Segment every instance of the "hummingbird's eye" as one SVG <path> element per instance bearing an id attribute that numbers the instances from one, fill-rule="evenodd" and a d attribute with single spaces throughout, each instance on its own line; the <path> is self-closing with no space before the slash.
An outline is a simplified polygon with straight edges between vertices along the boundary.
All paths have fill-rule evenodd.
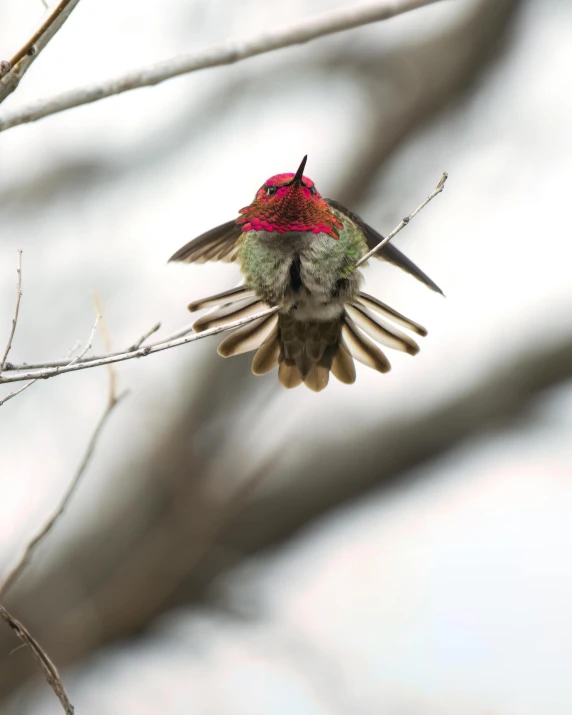
<path id="1" fill-rule="evenodd" d="M 311 195 L 315 195 L 317 192 L 316 193 L 316 188 L 313 186 L 312 186 L 309 188 Z"/>
<path id="2" fill-rule="evenodd" d="M 266 190 L 266 195 L 269 196 L 273 196 L 276 194 L 277 190 L 278 189 L 274 186 L 268 186 Z"/>

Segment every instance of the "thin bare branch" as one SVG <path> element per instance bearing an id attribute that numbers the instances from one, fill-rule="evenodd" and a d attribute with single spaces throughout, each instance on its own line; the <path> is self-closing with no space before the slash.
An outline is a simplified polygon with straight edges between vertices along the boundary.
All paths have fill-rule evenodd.
<path id="1" fill-rule="evenodd" d="M 161 327 L 161 322 L 158 322 L 139 338 L 129 349 L 131 351 L 136 350 L 152 335 L 158 331 Z"/>
<path id="2" fill-rule="evenodd" d="M 85 348 L 75 357 L 70 361 L 66 361 L 64 364 L 68 366 L 73 365 L 84 358 L 88 351 L 91 349 L 94 336 L 99 321 L 101 316 L 98 314 L 92 327 L 88 341 Z M 0 406 L 24 391 L 27 389 L 39 379 L 37 377 L 32 379 L 24 386 L 10 393 L 0 400 Z M 110 366 L 110 371 L 112 378 L 112 387 L 115 384 L 115 374 Z M 0 380 L 2 379 L 0 371 Z M 76 348 L 72 348 L 72 352 Z M 111 390 L 114 391 L 114 386 Z M 6 353 L 7 356 L 8 349 Z"/>
<path id="3" fill-rule="evenodd" d="M 93 339 L 99 322 L 102 316 L 98 313 L 96 316 L 96 318 L 91 330 L 90 335 L 86 344 L 85 348 L 75 357 L 68 363 L 69 366 L 73 365 L 82 360 L 92 347 Z"/>
<path id="4" fill-rule="evenodd" d="M 356 269 L 370 258 L 377 252 L 405 227 L 430 201 L 443 191 L 445 183 L 448 178 L 448 175 L 445 171 L 434 190 L 414 211 L 403 219 L 398 226 L 372 249 L 356 262 Z"/>
<path id="5" fill-rule="evenodd" d="M 160 342 L 136 349 L 137 350 L 114 354 L 55 367 L 44 367 L 40 369 L 30 370 L 26 368 L 26 372 L 18 372 L 13 375 L 0 376 L 0 384 L 16 382 L 33 379 L 48 379 L 57 375 L 75 371 L 147 356 L 154 353 L 169 349 L 240 327 L 255 320 L 274 314 L 280 310 L 279 305 L 264 310 L 254 315 L 203 331 L 164 342 Z"/>
<path id="6" fill-rule="evenodd" d="M 78 338 L 75 343 L 68 351 L 66 354 L 65 358 L 65 362 L 69 362 L 74 356 L 74 354 L 77 350 L 81 349 L 81 342 Z"/>
<path id="7" fill-rule="evenodd" d="M 64 359 L 55 361 L 36 363 L 23 363 L 18 365 L 7 362 L 4 369 L 5 372 L 22 371 L 41 369 L 52 367 L 61 367 L 69 364 L 69 359 Z M 189 334 L 193 332 L 193 323 L 188 323 L 186 326 L 163 337 L 160 342 L 166 342 Z M 94 356 L 92 360 L 98 360 L 103 358 L 122 354 L 126 352 L 132 352 L 139 349 L 142 346 L 136 344 L 122 351 L 110 352 L 104 355 Z M 3 381 L 0 375 L 0 384 Z"/>
<path id="8" fill-rule="evenodd" d="M 0 363 L 0 374 L 2 371 L 6 363 L 8 355 L 10 351 L 17 324 L 19 314 L 19 310 L 22 294 L 22 249 L 18 249 L 17 285 L 17 296 L 14 317 L 13 317 L 11 329 L 7 345 L 1 362 Z"/>
<path id="9" fill-rule="evenodd" d="M 43 670 L 48 683 L 58 698 L 66 715 L 74 715 L 74 707 L 70 701 L 63 684 L 57 669 L 41 646 L 22 623 L 12 616 L 6 608 L 0 604 L 0 616 L 14 631 L 23 644 L 28 648 Z"/>
<path id="10" fill-rule="evenodd" d="M 19 314 L 19 310 L 22 294 L 22 249 L 18 249 L 17 285 L 17 296 L 14 316 L 8 341 L 0 366 L 0 374 L 7 362 L 7 358 L 10 352 L 17 324 Z M 18 389 L 10 393 L 0 400 L 0 406 L 24 391 L 32 385 L 36 380 L 34 379 Z"/>
<path id="11" fill-rule="evenodd" d="M 59 0 L 52 9 L 48 8 L 38 27 L 14 54 L 9 61 L 3 61 L 0 65 L 0 103 L 15 90 L 23 76 L 28 70 L 33 62 L 63 25 L 80 0 Z"/>
<path id="12" fill-rule="evenodd" d="M 0 121 L 1 131 L 79 106 L 98 101 L 104 98 L 146 86 L 152 86 L 174 77 L 209 68 L 236 63 L 245 59 L 284 48 L 305 43 L 318 38 L 384 20 L 434 3 L 439 0 L 379 0 L 365 4 L 354 5 L 327 13 L 284 28 L 253 37 L 213 46 L 198 52 L 186 54 L 134 70 L 113 79 L 75 89 L 50 98 L 41 99 L 21 109 L 5 115 Z"/>
<path id="13" fill-rule="evenodd" d="M 13 391 L 0 400 L 0 406 L 1 406 L 8 401 L 24 391 L 37 381 L 37 379 L 31 380 L 23 386 L 18 389 Z"/>
<path id="14" fill-rule="evenodd" d="M 193 332 L 193 323 L 189 323 L 189 324 L 170 334 L 162 340 L 168 341 L 166 340 L 172 340 L 189 334 Z"/>

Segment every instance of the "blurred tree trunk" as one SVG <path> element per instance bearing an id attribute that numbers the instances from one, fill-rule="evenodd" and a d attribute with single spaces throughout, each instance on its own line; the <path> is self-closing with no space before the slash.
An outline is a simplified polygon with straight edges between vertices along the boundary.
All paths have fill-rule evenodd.
<path id="1" fill-rule="evenodd" d="M 321 471 L 321 453 L 308 454 L 299 473 L 285 480 L 279 460 L 263 466 L 256 472 L 236 475 L 244 488 L 224 504 L 208 489 L 217 472 L 216 453 L 219 443 L 208 439 L 208 434 L 223 434 L 250 395 L 249 356 L 210 363 L 201 394 L 193 396 L 191 409 L 174 422 L 169 437 L 150 459 L 138 465 L 137 491 L 126 506 L 110 509 L 107 519 L 94 531 L 80 535 L 41 578 L 30 577 L 17 587 L 6 605 L 28 626 L 59 667 L 75 662 L 102 645 L 141 630 L 168 607 L 202 597 L 211 580 L 244 557 L 290 536 L 294 531 L 329 510 L 371 489 L 401 479 L 405 470 L 451 446 L 499 415 L 512 415 L 539 389 L 570 374 L 569 362 L 560 349 L 540 360 L 528 358 L 523 363 L 522 384 L 515 385 L 513 371 L 489 377 L 485 385 L 441 408 L 436 414 L 418 416 L 397 424 L 381 424 L 359 444 L 352 444 L 351 457 L 343 447 L 331 458 L 327 475 Z M 454 28 L 398 51 L 364 56 L 358 47 L 327 62 L 327 70 L 350 71 L 372 96 L 372 118 L 339 197 L 351 205 L 358 205 L 387 158 L 420 127 L 470 88 L 504 47 L 507 32 L 519 4 L 518 0 L 479 0 Z M 9 653 L 14 649 L 10 632 L 0 631 L 0 697 L 6 697 L 35 671 L 26 652 Z M 386 83 L 401 87 L 389 104 L 383 101 Z M 280 487 L 253 494 L 261 478 Z M 273 381 L 260 381 L 260 391 L 277 389 Z M 505 386 L 504 399 L 499 401 L 499 386 Z"/>

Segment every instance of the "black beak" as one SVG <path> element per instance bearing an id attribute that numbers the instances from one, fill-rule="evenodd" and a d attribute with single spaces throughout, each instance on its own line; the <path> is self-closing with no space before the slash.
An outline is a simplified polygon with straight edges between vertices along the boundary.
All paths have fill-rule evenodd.
<path id="1" fill-rule="evenodd" d="M 302 181 L 304 169 L 307 161 L 307 154 L 303 159 L 294 177 L 288 185 L 291 186 L 299 186 Z"/>

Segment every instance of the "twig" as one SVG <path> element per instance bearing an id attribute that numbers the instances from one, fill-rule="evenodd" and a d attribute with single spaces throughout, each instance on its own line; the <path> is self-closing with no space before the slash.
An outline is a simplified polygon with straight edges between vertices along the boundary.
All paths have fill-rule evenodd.
<path id="1" fill-rule="evenodd" d="M 42 369 L 50 367 L 61 367 L 70 364 L 68 359 L 53 361 L 46 361 L 39 363 L 23 363 L 18 365 L 7 362 L 4 369 L 5 372 L 10 372 L 31 370 Z M 193 323 L 188 323 L 186 326 L 163 337 L 160 342 L 167 342 L 186 335 L 193 332 Z M 101 359 L 137 350 L 142 346 L 131 346 L 124 351 L 110 352 L 104 355 L 94 356 L 91 360 Z M 2 377 L 0 375 L 0 385 L 2 381 Z M 152 345 L 159 344 L 154 342 Z"/>
<path id="2" fill-rule="evenodd" d="M 37 381 L 37 379 L 33 379 L 23 386 L 18 389 L 13 391 L 0 400 L 0 406 L 1 406 L 8 401 L 24 391 Z"/>
<path id="3" fill-rule="evenodd" d="M 86 346 L 81 353 L 70 361 L 63 362 L 67 367 L 75 364 L 79 361 L 83 359 L 92 346 L 93 338 L 101 315 L 97 314 L 96 319 L 93 326 Z M 37 381 L 38 377 L 32 379 L 24 386 L 10 393 L 0 400 L 0 406 L 24 391 Z M 16 311 L 16 315 L 14 320 L 9 343 L 5 355 L 6 359 L 14 332 L 17 319 L 19 304 L 19 300 L 21 296 L 20 286 L 21 274 L 21 265 L 19 270 L 18 301 Z M 110 367 L 113 386 L 115 379 L 115 375 Z M 2 379 L 0 370 L 0 380 Z"/>
<path id="4" fill-rule="evenodd" d="M 44 367 L 39 369 L 17 372 L 13 375 L 0 376 L 0 384 L 16 382 L 33 379 L 47 379 L 62 374 L 123 361 L 135 358 L 145 357 L 150 354 L 169 349 L 192 342 L 236 328 L 258 319 L 278 312 L 280 306 L 276 306 L 264 310 L 254 315 L 203 331 L 164 342 L 160 342 L 143 347 L 136 350 L 113 354 L 97 358 L 55 367 Z"/>
<path id="5" fill-rule="evenodd" d="M 131 346 L 130 345 L 129 351 L 137 350 L 149 337 L 159 330 L 161 326 L 161 322 L 157 322 L 156 324 L 145 333 Z"/>
<path id="6" fill-rule="evenodd" d="M 81 348 L 81 342 L 78 338 L 75 343 L 66 354 L 65 359 L 66 361 L 70 361 L 74 356 L 74 353 Z"/>
<path id="7" fill-rule="evenodd" d="M 410 222 L 430 201 L 443 191 L 445 183 L 449 175 L 445 172 L 442 176 L 434 190 L 413 212 L 403 219 L 397 227 L 373 248 L 361 258 L 357 262 L 355 267 L 356 269 L 370 258 L 386 244 Z"/>
<path id="8" fill-rule="evenodd" d="M 14 631 L 23 644 L 28 648 L 43 670 L 48 683 L 58 698 L 66 715 L 74 715 L 74 707 L 68 697 L 57 669 L 43 649 L 22 623 L 15 618 L 0 603 L 0 616 Z"/>
<path id="9" fill-rule="evenodd" d="M 145 66 L 112 79 L 59 94 L 53 97 L 39 100 L 0 119 L 0 131 L 25 123 L 31 122 L 56 113 L 141 87 L 152 86 L 177 76 L 209 68 L 236 63 L 245 59 L 280 49 L 304 43 L 325 36 L 384 20 L 434 3 L 439 0 L 376 0 L 378 1 L 333 11 L 266 34 L 213 46 L 196 53 L 191 53 L 172 58 L 163 62 Z"/>
<path id="10" fill-rule="evenodd" d="M 22 249 L 18 249 L 17 285 L 17 296 L 14 316 L 12 321 L 12 325 L 7 345 L 1 362 L 0 363 L 0 374 L 2 371 L 6 363 L 8 355 L 10 351 L 17 324 L 22 293 Z"/>
<path id="11" fill-rule="evenodd" d="M 92 347 L 93 339 L 99 322 L 102 316 L 98 313 L 96 316 L 96 318 L 91 330 L 90 335 L 86 344 L 85 348 L 75 357 L 67 364 L 70 366 L 75 364 L 84 358 L 87 353 Z"/>
<path id="12" fill-rule="evenodd" d="M 23 44 L 16 52 L 9 61 L 3 61 L 0 65 L 0 103 L 15 90 L 20 80 L 37 57 L 63 25 L 80 0 L 61 0 L 54 5 L 52 10 L 48 10 L 37 29 Z"/>
<path id="13" fill-rule="evenodd" d="M 12 321 L 12 325 L 8 341 L 0 366 L 0 374 L 6 364 L 9 352 L 10 352 L 17 324 L 19 313 L 19 309 L 22 296 L 22 249 L 18 249 L 17 287 L 17 295 L 15 313 Z M 18 389 L 10 393 L 0 400 L 0 407 L 6 402 L 24 391 L 32 385 L 36 380 L 34 379 Z"/>
<path id="14" fill-rule="evenodd" d="M 174 332 L 162 339 L 165 341 L 172 340 L 189 334 L 189 333 L 193 332 L 193 323 L 188 323 L 187 325 Z"/>

